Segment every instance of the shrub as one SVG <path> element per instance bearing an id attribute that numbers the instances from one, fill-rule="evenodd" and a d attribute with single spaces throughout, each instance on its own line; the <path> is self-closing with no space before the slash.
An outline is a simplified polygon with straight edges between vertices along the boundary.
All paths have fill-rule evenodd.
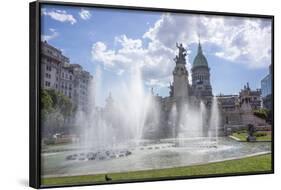
<path id="1" fill-rule="evenodd" d="M 258 117 L 263 119 L 267 119 L 268 117 L 269 110 L 263 108 L 261 109 L 254 110 L 254 115 Z"/>
<path id="2" fill-rule="evenodd" d="M 265 132 L 259 132 L 254 134 L 256 137 L 260 137 L 267 136 L 267 133 Z"/>
<path id="3" fill-rule="evenodd" d="M 55 139 L 51 138 L 47 138 L 49 139 L 44 139 L 43 142 L 45 145 L 51 145 L 55 144 Z"/>

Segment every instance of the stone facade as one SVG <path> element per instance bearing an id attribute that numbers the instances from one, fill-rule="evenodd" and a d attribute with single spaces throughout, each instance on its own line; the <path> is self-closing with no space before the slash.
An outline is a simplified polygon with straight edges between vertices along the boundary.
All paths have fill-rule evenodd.
<path id="1" fill-rule="evenodd" d="M 210 68 L 208 67 L 208 63 L 206 58 L 203 53 L 202 48 L 200 42 L 198 46 L 198 51 L 193 63 L 192 70 L 191 68 L 192 74 L 192 95 L 198 97 L 202 99 L 209 99 L 213 97 L 211 84 L 210 81 Z"/>
<path id="2" fill-rule="evenodd" d="M 210 69 L 206 57 L 204 56 L 201 44 L 199 42 L 197 54 L 193 62 L 191 73 L 192 79 L 192 83 L 190 86 L 188 79 L 189 74 L 186 68 L 186 62 L 185 58 L 186 54 L 185 50 L 182 46 L 182 44 L 176 46 L 179 48 L 179 53 L 174 60 L 176 63 L 173 73 L 173 82 L 170 86 L 170 97 L 184 98 L 191 97 L 195 97 L 198 99 L 206 101 L 206 103 L 211 100 L 213 96 L 211 84 L 210 79 Z"/>
<path id="3" fill-rule="evenodd" d="M 211 115 L 211 110 L 214 99 L 210 80 L 211 76 L 207 60 L 203 53 L 202 47 L 199 41 L 197 53 L 192 65 L 191 72 L 192 83 L 190 85 L 188 78 L 189 74 L 186 68 L 186 59 L 185 61 L 186 51 L 181 44 L 177 45 L 179 52 L 174 60 L 176 64 L 172 74 L 173 74 L 173 81 L 170 85 L 170 95 L 166 97 L 157 96 L 153 95 L 156 106 L 160 108 L 160 118 L 159 125 L 161 129 L 157 129 L 157 133 L 152 131 L 156 128 L 151 127 L 147 130 L 145 136 L 149 138 L 168 138 L 178 134 L 179 128 L 176 123 L 176 127 L 172 126 L 170 120 L 171 114 L 173 109 L 180 110 L 188 102 L 189 106 L 194 110 L 199 110 L 200 104 L 204 104 L 206 108 L 205 119 L 203 126 L 203 133 L 205 136 L 210 129 L 208 124 L 212 120 Z M 220 95 L 216 97 L 219 107 L 218 113 L 220 116 L 218 130 L 220 135 L 227 134 L 228 130 L 245 128 L 248 124 L 252 124 L 256 126 L 262 126 L 266 125 L 265 121 L 257 117 L 253 114 L 253 110 L 261 108 L 261 89 L 254 90 L 250 89 L 248 82 L 239 93 L 239 95 Z M 158 137 L 152 136 L 156 134 L 158 135 Z M 178 111 L 177 115 L 181 115 Z"/>
<path id="4" fill-rule="evenodd" d="M 171 87 L 172 90 L 173 88 L 173 92 L 170 94 L 174 97 L 181 98 L 187 98 L 189 94 L 189 91 L 190 87 L 188 81 L 188 72 L 185 66 L 186 62 L 185 58 L 186 54 L 186 50 L 183 47 L 181 43 L 179 47 L 177 44 L 177 46 L 179 49 L 179 53 L 174 60 L 176 64 L 176 65 L 173 72 L 173 84 Z"/>
<path id="5" fill-rule="evenodd" d="M 257 109 L 261 108 L 261 91 L 260 89 L 252 90 L 249 85 L 249 83 L 247 83 L 244 87 L 239 93 L 239 95 L 221 95 L 217 96 L 222 112 L 222 121 L 224 125 L 224 129 L 225 133 L 241 129 L 246 129 L 248 124 L 252 124 L 256 127 L 261 126 L 265 126 L 267 125 L 265 120 L 261 119 L 254 115 L 253 111 Z"/>
<path id="6" fill-rule="evenodd" d="M 60 90 L 60 83 L 62 66 L 65 64 L 69 63 L 69 59 L 63 55 L 61 51 L 48 44 L 47 42 L 41 42 L 41 87 L 47 89 L 54 89 L 58 91 Z"/>
<path id="7" fill-rule="evenodd" d="M 52 46 L 45 41 L 41 43 L 41 89 L 52 89 L 63 94 L 69 98 L 79 109 L 86 110 L 88 109 L 89 101 L 89 96 L 91 84 L 93 81 L 93 77 L 90 73 L 86 71 L 78 64 L 70 64 L 70 61 L 68 57 L 64 56 L 60 50 Z"/>
<path id="8" fill-rule="evenodd" d="M 173 75 L 173 81 L 170 85 L 170 95 L 166 97 L 157 96 L 153 95 L 153 98 L 156 105 L 154 106 L 160 108 L 160 119 L 158 122 L 161 129 L 158 128 L 156 132 L 152 131 L 156 129 L 150 126 L 150 129 L 146 129 L 145 137 L 150 138 L 166 138 L 173 137 L 177 135 L 180 129 L 176 123 L 176 127 L 172 126 L 171 119 L 170 120 L 173 109 L 179 110 L 177 112 L 178 117 L 182 114 L 179 112 L 187 103 L 193 110 L 198 111 L 200 108 L 200 103 L 203 102 L 207 109 L 205 118 L 210 121 L 210 111 L 213 99 L 212 89 L 210 81 L 210 71 L 206 57 L 204 56 L 202 48 L 200 42 L 198 45 L 198 51 L 193 63 L 191 71 L 192 80 L 192 84 L 190 84 L 188 78 L 189 74 L 186 68 L 186 51 L 182 44 L 178 45 L 177 43 L 177 47 L 179 50 L 178 54 L 174 60 L 176 65 L 172 73 Z M 204 125 L 203 133 L 207 133 L 209 125 Z M 177 123 L 180 118 L 175 118 L 176 122 Z M 218 127 L 221 129 L 224 127 L 220 126 Z M 159 136 L 152 136 L 156 134 Z"/>

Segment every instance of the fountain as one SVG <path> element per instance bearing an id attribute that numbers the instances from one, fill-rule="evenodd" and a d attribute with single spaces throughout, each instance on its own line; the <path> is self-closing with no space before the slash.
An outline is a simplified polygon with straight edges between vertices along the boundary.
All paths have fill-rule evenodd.
<path id="1" fill-rule="evenodd" d="M 149 93 L 145 91 L 140 66 L 133 67 L 128 73 L 129 80 L 122 82 L 118 85 L 118 89 L 113 89 L 105 101 L 105 106 L 99 108 L 94 106 L 94 103 L 100 103 L 95 101 L 96 95 L 100 101 L 101 97 L 103 74 L 100 68 L 97 69 L 94 87 L 90 88 L 92 92 L 89 100 L 91 107 L 84 112 L 80 109 L 77 113 L 75 121 L 76 125 L 79 126 L 80 136 L 80 149 L 84 149 L 88 151 L 100 151 L 117 149 L 124 149 L 128 150 L 135 146 L 139 146 L 150 140 L 158 141 L 168 139 L 173 140 L 168 143 L 173 143 L 175 147 L 192 145 L 194 147 L 196 143 L 201 147 L 200 143 L 209 144 L 214 141 L 218 142 L 218 126 L 220 126 L 220 120 L 218 104 L 216 97 L 211 98 L 207 101 L 190 95 L 187 76 L 188 72 L 185 67 L 186 62 L 185 59 L 186 51 L 181 44 L 176 46 L 179 48 L 179 55 L 175 58 L 176 66 L 173 73 L 174 77 L 173 89 L 175 88 L 172 96 L 165 98 L 153 95 L 153 90 Z"/>
<path id="2" fill-rule="evenodd" d="M 162 110 L 161 103 L 162 99 L 156 96 L 152 93 L 146 93 L 143 87 L 140 68 L 135 68 L 131 70 L 130 82 L 126 83 L 120 84 L 120 91 L 111 93 L 107 96 L 104 108 L 90 108 L 87 113 L 80 110 L 77 113 L 75 122 L 80 129 L 80 139 L 79 150 L 85 150 L 81 157 L 70 155 L 65 158 L 68 160 L 86 160 L 86 154 L 96 155 L 99 152 L 109 151 L 118 155 L 116 152 L 128 151 L 136 147 L 144 145 L 146 142 L 159 141 L 167 143 L 174 147 L 191 147 L 196 148 L 201 147 L 216 147 L 211 144 L 218 141 L 218 126 L 220 125 L 219 110 L 217 100 L 214 96 L 210 110 L 206 108 L 206 104 L 202 100 L 190 103 L 192 99 L 188 97 L 185 99 L 180 99 L 174 102 L 168 111 Z M 100 70 L 96 80 L 102 80 L 102 74 Z M 94 92 L 98 93 L 97 87 L 92 88 Z M 110 154 L 104 157 L 119 157 Z M 203 133 L 206 129 L 208 130 L 207 136 Z M 93 94 L 90 98 L 96 98 Z M 163 119 L 166 114 L 167 120 Z M 144 135 L 148 133 L 154 135 Z M 95 102 L 93 99 L 88 101 Z M 131 155 L 131 152 L 125 156 Z"/>
<path id="3" fill-rule="evenodd" d="M 141 170 L 148 169 L 155 169 L 184 166 L 197 163 L 208 162 L 225 159 L 233 158 L 270 150 L 270 144 L 266 144 L 254 149 L 252 148 L 253 144 L 243 145 L 225 138 L 219 136 L 219 130 L 221 117 L 217 98 L 212 96 L 207 99 L 205 99 L 192 95 L 188 83 L 187 71 L 184 66 L 185 62 L 184 54 L 185 50 L 182 46 L 178 46 L 182 55 L 177 56 L 175 69 L 173 73 L 174 77 L 174 83 L 171 87 L 172 91 L 169 97 L 163 98 L 152 93 L 147 92 L 144 87 L 141 71 L 141 67 L 135 67 L 127 73 L 129 80 L 121 82 L 117 89 L 113 87 L 105 101 L 105 105 L 97 107 L 96 99 L 101 100 L 102 85 L 103 77 L 101 70 L 97 69 L 95 83 L 91 89 L 93 94 L 89 97 L 90 106 L 88 110 L 81 110 L 78 108 L 75 119 L 75 124 L 78 128 L 80 138 L 79 142 L 68 145 L 62 147 L 63 151 L 43 152 L 42 157 L 43 176 L 49 176 L 78 175 Z"/>

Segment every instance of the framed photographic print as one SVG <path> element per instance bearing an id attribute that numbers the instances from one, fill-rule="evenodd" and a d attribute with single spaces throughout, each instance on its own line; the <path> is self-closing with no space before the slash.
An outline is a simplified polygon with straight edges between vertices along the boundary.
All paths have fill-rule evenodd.
<path id="1" fill-rule="evenodd" d="M 153 181 L 273 173 L 274 168 L 274 17 L 270 15 L 262 15 L 151 8 L 73 3 L 36 1 L 30 4 L 30 187 L 38 188 Z"/>

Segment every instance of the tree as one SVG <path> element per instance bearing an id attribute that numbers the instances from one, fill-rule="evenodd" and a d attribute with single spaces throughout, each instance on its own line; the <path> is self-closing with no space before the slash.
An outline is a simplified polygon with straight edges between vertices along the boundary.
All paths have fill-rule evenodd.
<path id="1" fill-rule="evenodd" d="M 48 91 L 44 90 L 42 90 L 41 93 L 40 104 L 41 102 L 41 111 L 42 119 L 45 120 L 47 115 L 49 115 L 47 114 L 53 111 L 53 102 L 52 98 L 49 94 Z"/>
<path id="2" fill-rule="evenodd" d="M 74 109 L 74 107 L 72 103 L 69 98 L 61 93 L 59 93 L 53 90 L 48 90 L 49 95 L 50 95 L 53 102 L 53 108 L 58 109 L 59 109 L 64 117 L 68 117 L 69 116 L 73 113 Z"/>
<path id="3" fill-rule="evenodd" d="M 267 120 L 268 119 L 269 111 L 270 110 L 263 108 L 259 108 L 261 109 L 254 110 L 254 115 L 255 115 L 260 118 Z"/>
<path id="4" fill-rule="evenodd" d="M 55 91 L 56 90 L 42 90 L 41 93 L 41 106 L 43 133 L 44 136 L 50 136 L 55 133 L 57 133 L 63 131 L 63 127 L 65 127 L 66 119 L 70 117 L 75 111 L 75 106 L 74 106 L 69 98 L 63 94 Z"/>

